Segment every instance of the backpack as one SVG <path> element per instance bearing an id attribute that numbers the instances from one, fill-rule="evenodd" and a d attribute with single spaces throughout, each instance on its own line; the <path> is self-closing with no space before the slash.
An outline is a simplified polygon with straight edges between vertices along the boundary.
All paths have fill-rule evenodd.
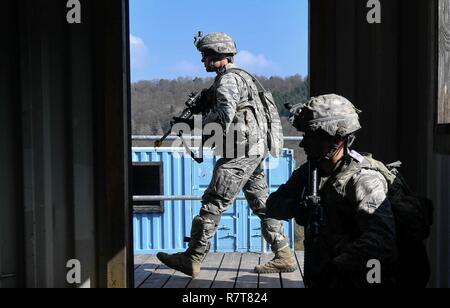
<path id="1" fill-rule="evenodd" d="M 398 169 L 402 164 L 398 162 L 386 165 L 366 155 L 366 159 L 370 164 L 368 168 L 380 172 L 385 178 L 388 184 L 388 192 L 387 196 L 391 204 L 395 219 L 398 240 L 404 244 L 421 242 L 429 237 L 432 224 L 433 224 L 433 206 L 432 201 L 424 197 L 414 195 L 401 174 Z"/>
<path id="2" fill-rule="evenodd" d="M 269 90 L 266 90 L 258 79 L 244 69 L 237 68 L 233 68 L 226 71 L 228 72 L 234 72 L 241 76 L 238 72 L 243 72 L 249 75 L 252 79 L 256 86 L 259 87 L 258 96 L 261 101 L 265 111 L 265 117 L 267 125 L 267 146 L 270 153 L 273 157 L 278 158 L 281 154 L 282 150 L 284 146 L 284 140 L 283 131 L 280 118 L 276 104 L 272 94 Z M 245 83 L 247 81 L 243 78 Z"/>
<path id="3" fill-rule="evenodd" d="M 351 164 L 348 169 L 344 171 L 345 182 L 348 182 L 356 173 L 362 169 L 368 169 L 380 172 L 386 180 L 388 184 L 388 190 L 387 197 L 391 204 L 396 226 L 397 241 L 397 245 L 399 257 L 399 286 L 418 286 L 425 287 L 428 282 L 430 271 L 430 266 L 425 246 L 423 241 L 429 237 L 433 220 L 433 214 L 434 210 L 432 201 L 424 197 L 414 195 L 401 174 L 398 169 L 401 167 L 401 162 L 386 165 L 372 158 L 370 154 L 366 154 L 358 162 Z M 349 156 L 358 157 L 358 153 L 352 151 Z"/>

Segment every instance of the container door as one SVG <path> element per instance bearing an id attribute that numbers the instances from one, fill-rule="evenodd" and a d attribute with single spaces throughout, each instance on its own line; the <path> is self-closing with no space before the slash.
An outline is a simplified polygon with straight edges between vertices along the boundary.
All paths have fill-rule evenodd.
<path id="1" fill-rule="evenodd" d="M 236 202 L 223 214 L 216 234 L 211 242 L 211 252 L 232 252 L 237 250 L 237 223 L 239 218 L 239 214 L 237 210 Z M 212 178 L 212 174 L 214 169 L 214 165 L 216 161 L 211 155 L 205 155 L 204 162 L 201 164 L 193 163 L 193 172 L 192 187 L 193 195 L 197 195 L 202 196 L 209 185 Z M 199 214 L 201 206 L 201 201 L 192 202 L 192 219 Z"/>
<path id="2" fill-rule="evenodd" d="M 247 206 L 248 228 L 249 232 L 248 236 L 249 236 L 248 240 L 249 246 L 249 251 L 254 252 L 261 252 L 262 250 L 262 243 L 261 226 L 261 222 L 260 218 L 252 213 L 251 209 Z"/>
<path id="3" fill-rule="evenodd" d="M 294 157 L 294 152 L 291 150 L 285 149 L 280 157 L 277 159 L 270 157 L 266 160 L 266 170 L 265 170 L 269 188 L 269 193 L 273 193 L 282 185 L 286 183 L 291 176 L 294 170 L 294 166 L 295 162 Z M 284 233 L 288 240 L 292 248 L 294 248 L 294 221 L 290 220 L 289 222 L 283 221 L 284 225 Z"/>

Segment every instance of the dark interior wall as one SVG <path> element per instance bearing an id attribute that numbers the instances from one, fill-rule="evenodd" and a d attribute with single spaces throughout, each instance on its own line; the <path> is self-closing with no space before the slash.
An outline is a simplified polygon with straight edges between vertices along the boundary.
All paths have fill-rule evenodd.
<path id="1" fill-rule="evenodd" d="M 118 0 L 114 1 L 105 0 L 101 1 L 85 1 L 92 4 L 92 31 L 95 35 L 92 53 L 95 60 L 93 73 L 94 87 L 95 117 L 95 162 L 97 203 L 99 207 L 97 211 L 98 226 L 100 226 L 98 239 L 100 275 L 107 278 L 107 287 L 133 287 L 133 261 L 132 206 L 130 188 L 129 175 L 131 168 L 131 124 L 129 54 L 129 30 L 128 26 L 129 10 L 127 0 Z"/>
<path id="2" fill-rule="evenodd" d="M 355 147 L 361 151 L 374 153 L 375 157 L 385 162 L 400 160 L 404 163 L 402 172 L 415 192 L 433 200 L 435 208 L 435 220 L 431 236 L 428 241 L 429 253 L 432 269 L 431 286 L 448 287 L 450 279 L 450 234 L 449 221 L 450 193 L 448 187 L 450 180 L 450 161 L 449 152 L 435 152 L 439 148 L 445 148 L 449 143 L 450 135 L 436 134 L 436 112 L 437 74 L 436 66 L 437 56 L 437 0 L 380 0 L 382 24 L 369 24 L 366 19 L 368 10 L 366 0 L 312 0 L 310 4 L 310 65 L 311 95 L 315 96 L 332 92 L 348 97 L 357 107 L 363 110 L 361 117 L 363 128 L 358 134 L 358 139 Z"/>
<path id="3" fill-rule="evenodd" d="M 401 160 L 404 164 L 403 172 L 414 189 L 424 193 L 426 189 L 420 183 L 426 173 L 425 164 L 421 163 L 426 152 L 421 146 L 421 140 L 426 137 L 426 122 L 429 104 L 422 100 L 425 94 L 432 90 L 428 81 L 431 70 L 428 51 L 430 38 L 428 11 L 434 1 L 424 0 L 411 1 L 401 0 L 381 0 L 381 24 L 368 24 L 366 16 L 369 11 L 366 0 L 348 0 L 344 1 L 326 0 L 310 1 L 311 10 L 310 23 L 310 61 L 311 95 L 315 96 L 327 93 L 336 93 L 347 97 L 362 111 L 361 120 L 363 128 L 359 133 L 355 147 L 361 151 L 373 153 L 378 159 L 387 162 Z"/>
<path id="4" fill-rule="evenodd" d="M 27 286 L 52 287 L 65 285 L 65 267 L 67 260 L 74 258 L 73 223 L 73 186 L 74 186 L 71 161 L 72 143 L 71 132 L 71 103 L 68 88 L 68 45 L 67 27 L 65 23 L 65 8 L 62 4 L 57 7 L 53 1 L 19 1 L 19 22 L 21 91 L 20 101 L 22 109 L 22 140 L 24 175 L 24 200 Z"/>
<path id="5" fill-rule="evenodd" d="M 19 64 L 17 57 L 18 45 L 17 3 L 9 2 L 2 5 L 2 11 L 4 15 L 0 20 L 0 29 L 8 29 L 0 41 L 0 58 L 2 62 L 0 69 L 0 138 L 1 142 L 0 151 L 0 287 L 16 287 L 24 284 L 24 276 L 23 213 L 21 188 L 23 183 L 22 176 L 21 125 L 21 121 L 15 115 L 20 114 L 19 94 L 20 92 L 18 68 Z"/>
<path id="6" fill-rule="evenodd" d="M 129 151 L 129 126 L 128 3 L 124 0 L 81 0 L 82 24 L 68 24 L 66 20 L 66 1 L 54 0 L 21 0 L 5 2 L 5 16 L 2 20 L 2 60 L 7 60 L 1 68 L 1 133 L 2 139 L 0 184 L 1 188 L 1 271 L 19 271 L 19 280 L 0 281 L 4 286 L 55 287 L 71 286 L 66 283 L 67 261 L 73 259 L 81 261 L 82 282 L 74 286 L 93 287 L 121 287 L 132 286 L 132 263 L 130 197 L 128 193 Z"/>

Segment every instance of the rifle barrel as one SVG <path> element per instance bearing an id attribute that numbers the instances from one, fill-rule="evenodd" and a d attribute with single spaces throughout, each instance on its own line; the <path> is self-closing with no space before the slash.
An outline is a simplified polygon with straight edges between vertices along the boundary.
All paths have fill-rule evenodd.
<path id="1" fill-rule="evenodd" d="M 201 95 L 200 91 L 199 93 L 192 93 L 190 97 L 185 104 L 187 107 L 182 113 L 179 117 L 181 119 L 186 119 L 184 120 L 190 119 L 193 115 L 192 109 L 197 101 Z M 161 147 L 164 141 L 171 135 L 173 128 L 173 126 L 177 123 L 173 122 L 172 122 L 170 128 L 162 138 L 154 142 L 155 147 L 157 148 Z"/>
<path id="2" fill-rule="evenodd" d="M 316 167 L 312 172 L 312 179 L 311 177 L 312 185 L 312 194 L 313 196 L 317 196 L 318 194 L 318 171 Z"/>
<path id="3" fill-rule="evenodd" d="M 165 140 L 170 134 L 171 136 L 172 130 L 172 126 L 169 131 L 167 131 L 165 135 L 160 139 L 156 141 L 155 142 L 154 144 L 156 148 L 160 148 Z"/>

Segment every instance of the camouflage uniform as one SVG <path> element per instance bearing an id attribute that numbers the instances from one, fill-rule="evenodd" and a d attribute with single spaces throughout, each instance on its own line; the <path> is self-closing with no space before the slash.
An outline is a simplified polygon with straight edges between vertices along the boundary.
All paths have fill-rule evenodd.
<path id="1" fill-rule="evenodd" d="M 298 223 L 305 227 L 305 282 L 312 287 L 361 287 L 368 286 L 366 276 L 369 270 L 366 266 L 369 260 L 376 259 L 380 261 L 382 272 L 381 276 L 383 285 L 392 285 L 395 275 L 395 268 L 397 257 L 395 224 L 394 217 L 389 200 L 387 199 L 388 185 L 384 176 L 372 167 L 377 162 L 370 157 L 360 155 L 354 151 L 348 150 L 346 155 L 334 168 L 331 174 L 320 178 L 319 190 L 320 202 L 324 212 L 324 222 L 317 237 L 313 238 L 313 226 L 312 209 L 305 206 L 304 201 L 307 195 L 309 163 L 302 166 L 294 173 L 290 180 L 269 197 L 267 202 L 268 216 L 278 219 L 287 219 L 295 217 Z M 291 121 L 302 131 L 322 129 L 332 136 L 339 134 L 343 136 L 353 133 L 360 128 L 357 116 L 357 110 L 344 98 L 332 95 L 312 99 L 310 103 L 293 110 L 294 116 Z M 315 252 L 311 251 L 313 241 L 317 241 L 314 248 Z"/>
<path id="2" fill-rule="evenodd" d="M 265 111 L 263 106 L 258 96 L 258 89 L 250 76 L 244 72 L 232 69 L 238 68 L 234 64 L 230 63 L 223 67 L 219 72 L 211 89 L 212 93 L 211 97 L 214 102 L 208 114 L 206 114 L 203 120 L 203 125 L 206 126 L 212 123 L 216 123 L 220 125 L 224 134 L 223 143 L 224 147 L 215 148 L 215 155 L 231 158 L 235 158 L 245 156 L 258 156 L 262 157 L 267 155 L 267 143 L 266 139 L 267 131 L 267 125 L 264 117 Z"/>
<path id="3" fill-rule="evenodd" d="M 201 261 L 207 250 L 208 245 L 217 230 L 222 215 L 231 205 L 238 194 L 242 189 L 254 214 L 260 218 L 262 234 L 266 241 L 271 244 L 272 250 L 281 257 L 283 262 L 272 263 L 268 268 L 272 271 L 291 271 L 295 270 L 288 242 L 284 235 L 282 222 L 266 217 L 266 208 L 265 204 L 268 197 L 268 189 L 265 175 L 262 168 L 263 162 L 267 154 L 267 126 L 264 108 L 258 94 L 258 90 L 251 77 L 247 73 L 236 70 L 234 64 L 230 63 L 217 70 L 217 76 L 211 91 L 212 102 L 209 112 L 204 115 L 203 122 L 206 130 L 210 123 L 217 123 L 223 132 L 223 147 L 215 147 L 215 154 L 224 157 L 217 161 L 210 184 L 202 198 L 202 207 L 198 216 L 193 219 L 190 242 L 186 252 L 173 256 L 162 253 L 158 254 L 158 258 L 167 265 L 194 277 L 199 273 Z M 232 63 L 232 58 L 237 52 L 235 43 L 229 36 L 223 33 L 212 33 L 196 42 L 196 46 L 203 54 L 203 63 L 209 55 L 225 54 L 229 56 Z M 212 64 L 206 68 L 211 72 Z"/>
<path id="4" fill-rule="evenodd" d="M 210 240 L 216 232 L 222 213 L 228 209 L 241 190 L 243 190 L 250 207 L 255 214 L 261 218 L 263 236 L 275 252 L 289 246 L 283 232 L 283 224 L 279 221 L 265 217 L 265 205 L 268 195 L 268 189 L 265 175 L 262 168 L 262 163 L 266 155 L 265 144 L 263 135 L 264 127 L 260 127 L 257 118 L 263 109 L 259 100 L 249 101 L 249 92 L 258 90 L 248 75 L 246 80 L 236 73 L 227 71 L 236 67 L 232 64 L 228 64 L 219 74 L 214 85 L 215 101 L 210 112 L 204 119 L 204 124 L 217 123 L 222 126 L 226 135 L 225 152 L 230 152 L 226 149 L 231 146 L 235 149 L 240 147 L 244 147 L 244 156 L 228 155 L 217 162 L 214 170 L 211 183 L 203 195 L 200 215 L 195 218 L 192 225 L 191 238 L 188 251 L 192 254 L 203 255 Z M 228 133 L 231 124 L 236 125 L 238 138 L 231 138 Z M 252 137 L 257 137 L 253 141 Z"/>

